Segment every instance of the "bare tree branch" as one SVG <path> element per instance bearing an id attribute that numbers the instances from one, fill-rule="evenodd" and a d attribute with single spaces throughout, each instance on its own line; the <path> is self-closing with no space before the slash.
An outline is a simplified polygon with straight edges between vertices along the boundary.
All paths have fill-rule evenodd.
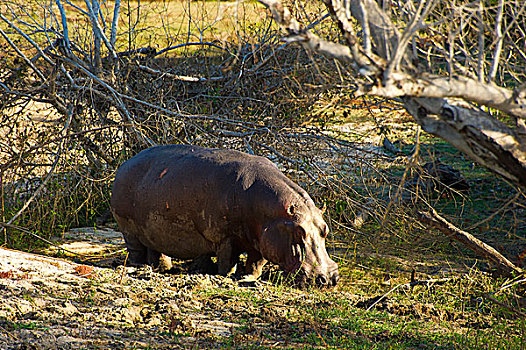
<path id="1" fill-rule="evenodd" d="M 408 99 L 405 106 L 411 114 L 415 116 L 423 129 L 444 139 L 479 163 L 491 169 L 495 172 L 526 189 L 526 178 L 522 175 L 526 169 L 526 153 L 524 149 L 524 144 L 520 142 L 521 138 L 513 130 L 497 120 L 489 117 L 486 113 L 472 109 L 451 105 L 441 99 Z"/>
<path id="2" fill-rule="evenodd" d="M 97 63 L 97 66 L 100 66 L 100 62 L 99 62 L 101 58 L 100 53 L 101 47 L 100 41 L 102 40 L 113 58 L 117 58 L 117 55 L 115 51 L 113 46 L 107 38 L 98 20 L 99 6 L 97 0 L 92 0 L 96 6 L 94 7 L 90 2 L 90 0 L 85 0 L 86 5 L 89 11 L 90 18 L 92 22 L 95 44 L 95 59 Z"/>
<path id="3" fill-rule="evenodd" d="M 497 69 L 499 65 L 500 57 L 502 49 L 503 38 L 502 31 L 501 27 L 502 27 L 503 12 L 504 6 L 504 0 L 499 0 L 498 10 L 496 20 L 495 30 L 496 40 L 495 48 L 491 65 L 488 75 L 488 81 L 494 81 L 497 73 Z"/>
<path id="4" fill-rule="evenodd" d="M 20 35 L 32 45 L 47 62 L 53 65 L 54 65 L 54 63 L 44 52 L 37 43 L 33 40 L 17 26 L 11 21 L 4 16 L 4 15 L 0 13 L 0 18 L 4 21 L 10 26 Z"/>
<path id="5" fill-rule="evenodd" d="M 397 46 L 394 51 L 395 53 L 393 57 L 387 66 L 384 75 L 383 79 L 389 80 L 392 72 L 400 70 L 400 64 L 407 51 L 407 47 L 411 39 L 421 26 L 422 17 L 426 17 L 434 5 L 434 1 L 425 1 L 421 0 L 417 9 L 414 15 L 412 16 L 411 21 L 398 42 Z M 425 3 L 425 9 L 423 8 Z"/>
<path id="6" fill-rule="evenodd" d="M 357 92 L 360 94 L 370 94 L 393 98 L 405 96 L 415 97 L 438 98 L 459 98 L 471 102 L 497 109 L 519 118 L 526 118 L 526 95 L 519 93 L 518 90 L 509 90 L 496 85 L 482 82 L 463 76 L 459 76 L 451 78 L 429 74 L 422 74 L 417 77 L 404 72 L 397 72 L 392 75 L 390 80 L 374 85 L 365 85 Z"/>
<path id="7" fill-rule="evenodd" d="M 64 7 L 63 6 L 61 0 L 55 0 L 56 3 L 60 13 L 61 18 L 62 32 L 63 37 L 67 51 L 68 55 L 71 51 L 71 47 L 68 28 L 67 19 Z"/>
<path id="8" fill-rule="evenodd" d="M 366 56 L 371 57 L 372 53 L 372 49 L 370 29 L 369 25 L 367 9 L 363 6 L 363 3 L 360 3 L 359 6 L 361 13 L 361 20 L 363 31 L 363 42 L 364 52 Z M 347 15 L 348 19 L 350 19 L 350 8 Z M 347 5 L 348 8 L 350 4 L 348 0 Z"/>
<path id="9" fill-rule="evenodd" d="M 498 266 L 501 270 L 507 274 L 520 274 L 524 272 L 503 256 L 497 251 L 494 248 L 483 242 L 467 232 L 456 227 L 442 217 L 431 207 L 430 210 L 426 212 L 419 212 L 422 221 L 429 225 L 434 226 L 449 237 L 461 242 L 476 253 L 481 256 L 491 261 Z"/>
<path id="10" fill-rule="evenodd" d="M 110 38 L 110 43 L 111 47 L 115 48 L 119 18 L 120 10 L 121 0 L 115 0 L 114 7 L 113 17 L 112 22 Z"/>
<path id="11" fill-rule="evenodd" d="M 484 9 L 483 2 L 479 2 L 479 7 L 477 11 L 478 26 L 478 47 L 477 72 L 478 80 L 483 83 L 484 79 L 485 71 L 484 73 L 485 65 L 485 40 L 484 36 L 485 30 L 485 24 L 483 18 L 483 13 Z"/>
<path id="12" fill-rule="evenodd" d="M 435 98 L 461 98 L 465 100 L 501 110 L 517 117 L 526 118 L 526 95 L 491 84 L 487 84 L 462 76 L 448 78 L 427 73 L 416 76 L 406 72 L 396 70 L 385 79 L 380 81 L 375 85 L 363 85 L 358 92 L 393 98 L 405 96 Z M 385 67 L 383 61 L 375 62 L 363 55 L 354 43 L 351 47 L 321 39 L 308 31 L 302 30 L 297 22 L 291 16 L 289 11 L 278 0 L 262 0 L 261 2 L 270 8 L 273 14 L 279 17 L 277 21 L 289 34 L 285 40 L 291 42 L 297 41 L 308 48 L 353 64 L 359 72 L 367 73 L 378 72 L 380 67 Z M 344 9 L 338 8 L 334 13 L 344 13 Z"/>

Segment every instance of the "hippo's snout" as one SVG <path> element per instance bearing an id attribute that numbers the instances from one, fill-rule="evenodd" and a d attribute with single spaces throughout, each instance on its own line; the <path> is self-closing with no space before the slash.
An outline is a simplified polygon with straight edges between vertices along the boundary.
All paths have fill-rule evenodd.
<path id="1" fill-rule="evenodd" d="M 304 287 L 308 285 L 313 285 L 317 287 L 331 287 L 336 286 L 340 278 L 338 266 L 331 260 L 332 264 L 325 269 L 310 269 L 308 265 L 307 266 L 303 265 L 297 272 L 295 281 L 300 287 Z"/>
<path id="2" fill-rule="evenodd" d="M 335 286 L 338 282 L 340 277 L 339 274 L 338 268 L 335 269 L 326 274 L 318 274 L 314 279 L 315 285 L 319 287 L 328 287 Z"/>

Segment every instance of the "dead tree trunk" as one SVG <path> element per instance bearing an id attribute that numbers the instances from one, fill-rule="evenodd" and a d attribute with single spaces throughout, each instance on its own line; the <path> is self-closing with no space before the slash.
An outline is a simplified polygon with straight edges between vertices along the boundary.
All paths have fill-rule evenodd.
<path id="1" fill-rule="evenodd" d="M 368 94 L 391 98 L 402 98 L 407 110 L 424 130 L 445 140 L 482 165 L 526 190 L 526 85 L 521 83 L 526 65 L 524 62 L 510 66 L 499 57 L 502 45 L 495 45 L 492 67 L 502 65 L 501 71 L 516 69 L 506 87 L 498 86 L 491 77 L 481 79 L 484 69 L 491 65 L 483 58 L 471 57 L 472 61 L 478 62 L 475 68 L 466 64 L 460 67 L 460 58 L 454 56 L 454 48 L 469 56 L 469 49 L 454 41 L 455 32 L 447 34 L 440 31 L 445 21 L 439 15 L 447 7 L 436 1 L 420 1 L 417 8 L 407 4 L 400 4 L 410 17 L 406 22 L 402 17 L 395 18 L 407 26 L 402 29 L 395 26 L 392 19 L 397 13 L 394 9 L 383 10 L 374 0 L 323 0 L 343 36 L 345 43 L 330 42 L 320 38 L 307 29 L 301 27 L 279 0 L 259 0 L 270 8 L 275 19 L 287 33 L 285 40 L 299 42 L 305 47 L 336 58 L 353 66 L 359 75 L 368 79 L 359 80 L 358 94 Z M 447 65 L 449 74 L 440 74 L 429 68 L 434 62 L 419 51 L 418 44 L 432 34 L 440 35 L 439 39 L 431 39 L 434 52 L 443 54 L 442 64 Z M 515 25 L 525 27 L 524 4 L 509 13 L 509 26 Z M 458 19 L 471 20 L 461 9 L 451 21 Z M 353 20 L 357 20 L 361 27 L 361 38 L 356 33 Z M 518 46 L 514 55 L 525 55 Z M 464 34 L 476 39 L 478 32 Z M 427 23 L 431 20 L 436 20 L 436 26 Z M 449 40 L 449 48 L 441 42 Z M 502 37 L 494 39 L 498 44 Z"/>
<path id="2" fill-rule="evenodd" d="M 280 0 L 258 0 L 270 9 L 275 20 L 287 34 L 283 40 L 298 42 L 306 48 L 330 56 L 352 66 L 357 73 L 358 93 L 401 99 L 406 109 L 424 130 L 445 140 L 477 162 L 526 191 L 526 83 L 526 56 L 522 36 L 514 33 L 524 33 L 526 29 L 525 3 L 501 1 L 497 7 L 485 7 L 482 1 L 462 5 L 436 1 L 408 1 L 378 2 L 371 0 L 322 0 L 340 31 L 343 42 L 333 42 L 320 38 L 307 28 L 302 27 Z M 477 253 L 495 262 L 509 272 L 522 272 L 496 251 L 468 233 L 458 229 L 439 216 L 428 214 L 422 215 L 423 221 L 458 240 Z"/>

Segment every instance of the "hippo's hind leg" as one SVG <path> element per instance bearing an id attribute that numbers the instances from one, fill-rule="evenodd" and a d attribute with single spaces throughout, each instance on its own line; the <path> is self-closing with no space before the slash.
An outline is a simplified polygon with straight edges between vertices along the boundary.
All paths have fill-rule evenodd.
<path id="1" fill-rule="evenodd" d="M 149 248 L 143 244 L 136 238 L 134 236 L 123 234 L 126 244 L 128 252 L 128 265 L 135 266 L 146 265 L 150 265 L 159 270 L 163 272 L 171 269 L 172 267 L 171 258 L 154 250 Z"/>
<path id="2" fill-rule="evenodd" d="M 124 238 L 128 252 L 128 256 L 127 261 L 129 265 L 134 266 L 143 265 L 148 263 L 148 248 L 139 241 L 136 237 L 129 235 L 123 233 Z"/>

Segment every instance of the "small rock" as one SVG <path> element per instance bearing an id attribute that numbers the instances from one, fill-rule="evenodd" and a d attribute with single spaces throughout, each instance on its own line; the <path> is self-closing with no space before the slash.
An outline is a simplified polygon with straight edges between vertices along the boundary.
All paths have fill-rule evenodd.
<path id="1" fill-rule="evenodd" d="M 171 314 L 178 313 L 180 312 L 180 308 L 179 307 L 175 301 L 170 301 L 166 306 L 166 308 L 167 312 Z"/>
<path id="2" fill-rule="evenodd" d="M 154 316 L 156 317 L 152 317 L 147 323 L 147 326 L 150 327 L 154 326 L 158 326 L 162 324 L 162 320 L 158 317 Z"/>
<path id="3" fill-rule="evenodd" d="M 118 298 L 113 301 L 113 305 L 117 306 L 118 307 L 126 307 L 131 304 L 131 302 L 129 298 Z"/>
<path id="4" fill-rule="evenodd" d="M 188 309 L 192 309 L 199 310 L 202 308 L 202 304 L 199 301 L 191 299 L 190 300 L 186 300 L 181 303 L 182 306 Z"/>
<path id="5" fill-rule="evenodd" d="M 73 348 L 75 347 L 72 345 L 76 345 L 81 344 L 86 342 L 86 340 L 79 338 L 74 337 L 65 335 L 64 335 L 57 338 L 57 346 L 60 348 L 64 348 L 68 347 Z"/>
<path id="6" fill-rule="evenodd" d="M 60 312 L 61 312 L 66 316 L 70 316 L 78 313 L 78 309 L 70 302 L 68 300 L 66 303 L 65 301 L 64 307 L 60 308 Z"/>
<path id="7" fill-rule="evenodd" d="M 30 301 L 24 300 L 19 300 L 16 306 L 16 307 L 21 314 L 26 314 L 29 312 L 33 311 L 33 306 Z"/>
<path id="8" fill-rule="evenodd" d="M 124 321 L 133 323 L 142 321 L 141 312 L 141 308 L 136 306 L 134 307 L 130 307 L 124 310 L 122 314 Z"/>

